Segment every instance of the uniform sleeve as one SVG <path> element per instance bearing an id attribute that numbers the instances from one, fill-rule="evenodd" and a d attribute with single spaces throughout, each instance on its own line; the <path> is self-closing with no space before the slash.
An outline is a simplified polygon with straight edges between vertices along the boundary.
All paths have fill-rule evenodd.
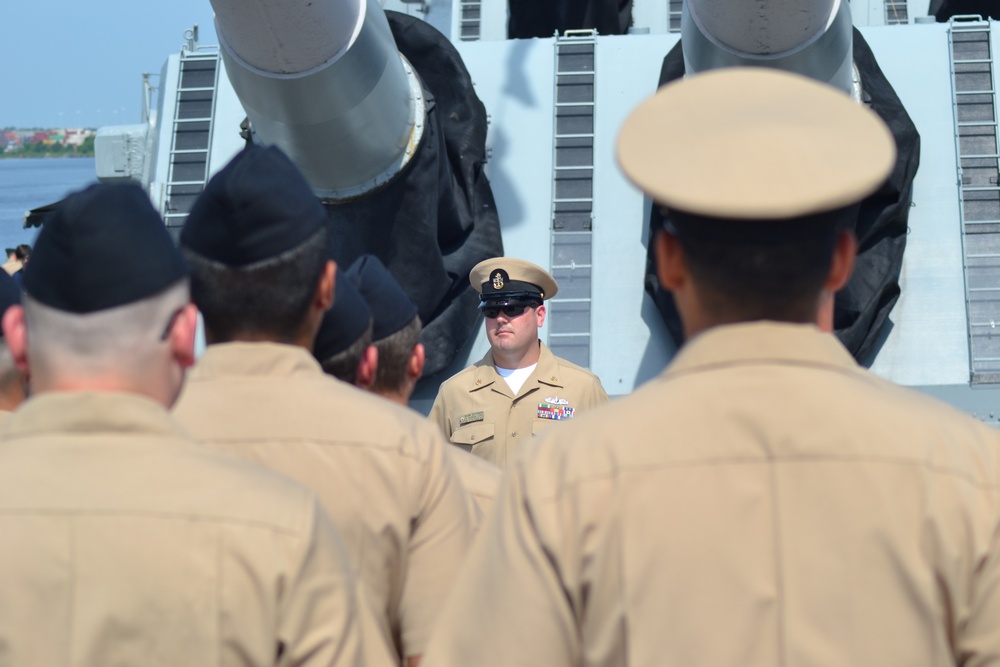
<path id="1" fill-rule="evenodd" d="M 542 667 L 579 664 L 581 653 L 578 641 L 579 632 L 573 611 L 557 570 L 557 556 L 544 546 L 532 517 L 536 510 L 526 492 L 521 463 L 509 471 L 496 505 L 475 543 L 442 616 L 424 659 L 423 667 L 447 667 L 456 665 Z"/>
<path id="2" fill-rule="evenodd" d="M 379 631 L 371 606 L 363 596 L 345 546 L 329 518 L 314 501 L 312 531 L 301 560 L 283 595 L 278 632 L 281 647 L 279 664 L 286 667 L 355 666 L 374 665 L 385 667 L 395 664 L 385 639 Z"/>
<path id="3" fill-rule="evenodd" d="M 440 388 L 430 411 L 428 418 L 432 423 L 437 424 L 446 438 L 450 438 L 452 434 L 451 423 L 448 415 L 445 396 L 445 386 L 443 383 Z"/>
<path id="4" fill-rule="evenodd" d="M 966 623 L 959 622 L 959 631 L 956 643 L 957 647 L 958 664 L 968 667 L 1000 666 L 1000 633 L 996 632 L 1000 624 L 1000 525 L 995 527 L 987 557 L 978 565 L 973 576 L 969 615 Z"/>
<path id="5" fill-rule="evenodd" d="M 451 446 L 444 442 L 435 429 L 428 427 L 421 430 L 417 437 L 424 439 L 429 456 L 423 466 L 422 477 L 418 484 L 418 513 L 415 519 L 407 552 L 406 576 L 399 607 L 403 652 L 405 657 L 422 655 L 430 638 L 431 630 L 438 617 L 471 541 L 471 526 L 465 494 L 452 463 L 446 458 L 444 448 Z"/>

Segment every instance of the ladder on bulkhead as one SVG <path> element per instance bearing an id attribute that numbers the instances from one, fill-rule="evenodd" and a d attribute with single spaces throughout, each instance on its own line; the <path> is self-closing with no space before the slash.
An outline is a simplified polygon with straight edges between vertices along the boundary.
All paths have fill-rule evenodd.
<path id="1" fill-rule="evenodd" d="M 548 343 L 553 353 L 583 367 L 590 367 L 591 343 L 591 304 L 595 113 L 595 68 L 596 30 L 568 31 L 555 39 L 553 145 L 553 162 L 551 252 L 551 271 L 559 285 L 559 293 L 548 304 Z"/>
<path id="2" fill-rule="evenodd" d="M 681 30 L 681 19 L 683 4 L 683 0 L 668 0 L 668 32 L 673 33 L 679 33 Z"/>
<path id="3" fill-rule="evenodd" d="M 967 317 L 969 331 L 970 377 L 973 384 L 1000 383 L 1000 247 L 1000 175 L 995 76 L 992 53 L 990 24 L 979 17 L 957 16 L 950 21 L 949 37 L 956 147 L 958 167 L 959 212 L 964 260 Z"/>
<path id="4" fill-rule="evenodd" d="M 459 39 L 462 41 L 479 41 L 481 34 L 481 0 L 460 0 L 459 5 Z"/>
<path id="5" fill-rule="evenodd" d="M 177 234 L 184 223 L 194 201 L 203 190 L 208 177 L 208 169 L 219 68 L 217 51 L 184 49 L 181 53 L 174 111 L 164 215 L 167 227 L 173 234 Z"/>
<path id="6" fill-rule="evenodd" d="M 886 25 L 906 24 L 909 22 L 908 13 L 908 4 L 907 0 L 885 0 L 885 21 Z"/>

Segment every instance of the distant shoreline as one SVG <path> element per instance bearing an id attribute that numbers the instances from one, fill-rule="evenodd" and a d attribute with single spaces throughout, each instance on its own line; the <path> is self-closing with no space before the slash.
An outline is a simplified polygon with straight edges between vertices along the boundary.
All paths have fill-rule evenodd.
<path id="1" fill-rule="evenodd" d="M 73 159 L 80 158 L 94 158 L 94 154 L 51 153 L 45 154 L 16 154 L 0 153 L 0 159 L 54 159 L 69 158 Z"/>

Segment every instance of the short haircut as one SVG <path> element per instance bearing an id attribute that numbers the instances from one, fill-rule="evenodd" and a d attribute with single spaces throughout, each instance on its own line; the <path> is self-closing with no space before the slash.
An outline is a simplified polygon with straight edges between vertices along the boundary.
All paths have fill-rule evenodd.
<path id="1" fill-rule="evenodd" d="M 373 321 L 370 317 L 368 325 L 359 337 L 347 348 L 320 362 L 324 372 L 350 384 L 355 384 L 357 370 L 365 350 L 372 344 Z"/>
<path id="2" fill-rule="evenodd" d="M 31 246 L 27 244 L 20 244 L 14 249 L 14 253 L 17 259 L 23 262 L 28 259 L 29 259 L 31 251 Z"/>
<path id="3" fill-rule="evenodd" d="M 188 280 L 184 278 L 154 295 L 129 304 L 85 314 L 65 312 L 40 303 L 26 293 L 23 304 L 29 345 L 28 352 L 32 373 L 42 373 L 56 378 L 62 374 L 99 376 L 108 373 L 141 376 L 153 361 L 163 354 L 163 332 L 177 312 L 189 302 Z"/>
<path id="4" fill-rule="evenodd" d="M 0 394 L 6 393 L 12 385 L 24 382 L 24 376 L 16 364 L 4 339 L 0 337 Z"/>
<path id="5" fill-rule="evenodd" d="M 211 339 L 222 342 L 234 340 L 241 334 L 257 334 L 269 336 L 280 342 L 294 342 L 302 332 L 308 310 L 324 268 L 329 259 L 328 234 L 324 228 L 298 246 L 277 256 L 242 267 L 232 267 L 206 258 L 186 248 L 184 252 L 191 266 L 191 298 L 202 314 L 206 332 Z"/>
<path id="6" fill-rule="evenodd" d="M 422 328 L 422 323 L 419 314 L 400 330 L 374 343 L 378 353 L 378 363 L 375 380 L 371 389 L 376 393 L 397 393 L 404 387 L 407 378 L 406 373 L 409 360 L 418 341 Z"/>
<path id="7" fill-rule="evenodd" d="M 681 223 L 667 229 L 678 238 L 690 273 L 695 278 L 704 308 L 715 317 L 738 321 L 768 320 L 790 322 L 809 322 L 815 319 L 817 303 L 831 266 L 839 232 L 847 227 L 840 222 L 832 223 L 830 217 L 822 217 L 815 225 L 798 221 L 765 221 L 701 222 L 681 217 Z M 842 216 L 830 214 L 836 220 L 843 220 Z"/>

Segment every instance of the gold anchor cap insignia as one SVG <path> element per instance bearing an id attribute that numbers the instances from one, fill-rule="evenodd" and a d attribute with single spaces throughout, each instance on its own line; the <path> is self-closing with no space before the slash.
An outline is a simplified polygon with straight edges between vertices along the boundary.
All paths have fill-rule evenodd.
<path id="1" fill-rule="evenodd" d="M 497 271 L 492 278 L 492 282 L 494 289 L 499 290 L 504 287 L 504 277 L 502 271 Z"/>

